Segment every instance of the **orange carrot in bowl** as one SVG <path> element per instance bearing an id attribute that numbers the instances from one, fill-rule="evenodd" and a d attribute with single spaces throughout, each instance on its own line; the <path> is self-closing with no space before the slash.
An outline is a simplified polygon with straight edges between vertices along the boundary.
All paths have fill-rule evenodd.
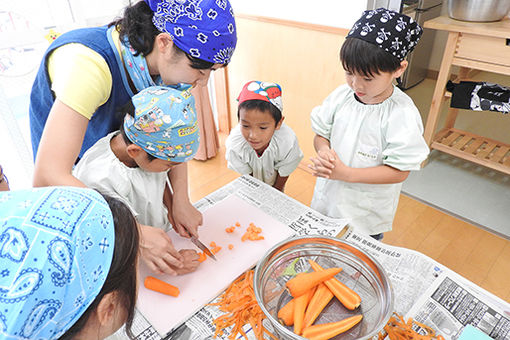
<path id="1" fill-rule="evenodd" d="M 302 295 L 295 298 L 294 307 L 293 320 L 294 318 L 294 333 L 300 335 L 303 329 L 303 324 L 305 313 L 305 311 L 310 300 L 314 294 L 315 286 Z"/>
<path id="2" fill-rule="evenodd" d="M 285 283 L 290 292 L 293 297 L 297 297 L 303 294 L 313 287 L 317 286 L 320 283 L 333 277 L 337 274 L 343 269 L 339 268 L 330 268 L 325 270 L 306 273 L 301 273 L 297 275 Z"/>
<path id="3" fill-rule="evenodd" d="M 287 326 L 292 326 L 294 323 L 294 306 L 296 298 L 293 298 L 279 310 L 277 315 L 279 319 L 283 321 L 283 323 Z"/>
<path id="4" fill-rule="evenodd" d="M 316 319 L 329 302 L 333 297 L 334 295 L 324 283 L 320 283 L 317 288 L 307 307 L 306 312 L 304 317 L 303 326 L 305 328 L 311 326 Z"/>
<path id="5" fill-rule="evenodd" d="M 144 281 L 144 286 L 148 289 L 156 291 L 161 293 L 164 294 L 176 297 L 178 296 L 180 292 L 178 287 L 174 286 L 156 278 L 151 276 L 147 276 Z"/>
<path id="6" fill-rule="evenodd" d="M 355 291 L 348 287 L 336 278 L 333 277 L 323 282 L 326 283 L 325 284 L 342 304 L 348 309 L 353 310 L 357 308 L 361 303 L 361 298 Z M 319 264 L 312 260 L 309 260 L 309 262 L 312 267 L 316 272 L 320 272 L 324 270 Z"/>
<path id="7" fill-rule="evenodd" d="M 363 316 L 361 315 L 356 315 L 340 321 L 310 326 L 304 329 L 302 335 L 310 340 L 326 340 L 331 338 L 350 329 L 360 322 Z"/>

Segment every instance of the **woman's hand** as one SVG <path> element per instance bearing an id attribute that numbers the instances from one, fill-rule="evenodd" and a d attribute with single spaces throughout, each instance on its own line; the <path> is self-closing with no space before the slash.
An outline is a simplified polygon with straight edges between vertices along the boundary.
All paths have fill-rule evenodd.
<path id="1" fill-rule="evenodd" d="M 179 268 L 176 269 L 177 274 L 180 275 L 186 274 L 192 272 L 196 270 L 200 264 L 199 260 L 198 262 L 199 257 L 198 253 L 195 250 L 191 249 L 181 249 L 180 251 L 179 249 L 179 253 L 183 258 L 183 267 Z"/>
<path id="2" fill-rule="evenodd" d="M 178 269 L 184 268 L 184 258 L 174 247 L 170 237 L 161 229 L 145 225 L 140 225 L 141 237 L 141 243 L 140 247 L 142 260 L 146 263 L 150 270 L 158 274 L 163 274 L 178 275 Z"/>

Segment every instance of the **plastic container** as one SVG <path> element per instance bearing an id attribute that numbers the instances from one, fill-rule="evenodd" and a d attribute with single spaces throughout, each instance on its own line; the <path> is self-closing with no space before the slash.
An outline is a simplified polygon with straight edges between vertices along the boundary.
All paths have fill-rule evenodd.
<path id="1" fill-rule="evenodd" d="M 347 242 L 328 237 L 306 236 L 284 241 L 274 246 L 257 264 L 254 275 L 254 290 L 257 301 L 273 328 L 275 335 L 280 339 L 295 340 L 304 338 L 293 333 L 292 327 L 288 327 L 280 323 L 277 318 L 278 310 L 292 298 L 286 289 L 285 284 L 296 272 L 312 271 L 308 262 L 308 258 L 318 262 L 323 268 L 342 267 L 343 269 L 336 277 L 359 294 L 362 300 L 360 307 L 353 311 L 347 309 L 334 297 L 315 322 L 315 324 L 338 321 L 353 315 L 363 314 L 363 318 L 360 323 L 348 331 L 335 337 L 337 340 L 369 339 L 376 335 L 386 324 L 392 314 L 394 300 L 392 287 L 385 271 L 377 261 L 365 252 Z"/>
<path id="2" fill-rule="evenodd" d="M 502 20 L 507 15 L 510 10 L 510 0 L 448 0 L 448 13 L 451 18 L 464 21 L 481 22 L 489 22 Z"/>

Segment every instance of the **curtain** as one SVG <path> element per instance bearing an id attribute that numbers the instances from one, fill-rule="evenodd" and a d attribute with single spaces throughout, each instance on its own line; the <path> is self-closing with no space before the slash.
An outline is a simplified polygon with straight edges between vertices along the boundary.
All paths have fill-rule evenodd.
<path id="1" fill-rule="evenodd" d="M 196 155 L 195 155 L 194 159 L 201 160 L 206 160 L 215 157 L 218 151 L 219 145 L 219 139 L 214 119 L 207 86 L 196 86 L 192 91 L 196 104 L 197 118 L 199 126 L 200 138 L 200 145 Z"/>

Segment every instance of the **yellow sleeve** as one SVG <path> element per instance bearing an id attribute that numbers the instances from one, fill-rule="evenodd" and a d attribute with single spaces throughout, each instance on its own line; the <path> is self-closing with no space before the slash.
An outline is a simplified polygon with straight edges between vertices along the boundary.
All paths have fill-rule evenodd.
<path id="1" fill-rule="evenodd" d="M 97 108 L 106 102 L 110 96 L 112 87 L 112 78 L 110 70 L 105 60 L 98 53 L 82 44 L 76 43 L 71 43 L 62 46 L 54 50 L 48 58 L 48 70 L 50 78 L 52 91 L 58 99 L 85 117 L 90 119 Z"/>

